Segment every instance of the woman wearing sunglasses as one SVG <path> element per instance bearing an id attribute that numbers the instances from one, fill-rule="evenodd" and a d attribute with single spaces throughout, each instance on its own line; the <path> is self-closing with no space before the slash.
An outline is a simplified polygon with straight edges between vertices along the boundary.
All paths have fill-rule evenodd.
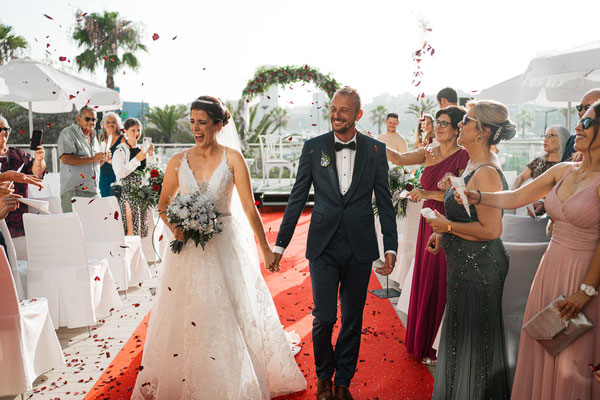
<path id="1" fill-rule="evenodd" d="M 9 124 L 6 118 L 0 115 L 0 172 L 15 171 L 41 179 L 44 175 L 46 171 L 45 156 L 45 152 L 42 146 L 39 146 L 33 157 L 21 149 L 7 145 L 11 130 Z M 18 259 L 27 259 L 25 234 L 22 215 L 28 212 L 28 206 L 22 205 L 9 213 L 5 219 L 15 246 L 17 253 Z M 26 198 L 28 197 L 28 183 L 14 183 L 14 193 Z"/>
<path id="2" fill-rule="evenodd" d="M 447 301 L 436 370 L 433 399 L 508 399 L 509 393 L 505 355 L 502 307 L 502 297 L 505 277 L 508 271 L 508 255 L 500 238 L 502 227 L 502 211 L 483 205 L 471 206 L 469 212 L 455 200 L 453 187 L 444 194 L 445 216 L 436 211 L 436 217 L 427 220 L 434 232 L 429 241 L 429 251 L 436 253 L 443 247 L 447 263 Z M 495 192 L 508 188 L 498 159 L 491 147 L 503 140 L 510 140 L 516 133 L 515 125 L 510 121 L 506 106 L 494 101 L 480 100 L 468 103 L 468 111 L 459 125 L 460 131 L 458 142 L 469 152 L 470 160 L 462 176 L 467 187 L 475 191 Z"/>
<path id="3" fill-rule="evenodd" d="M 432 346 L 441 322 L 446 302 L 446 259 L 444 253 L 432 254 L 426 250 L 432 229 L 421 216 L 418 232 L 408 317 L 405 345 L 409 354 L 426 364 L 431 365 L 436 363 L 436 352 Z M 463 107 L 451 106 L 437 112 L 435 124 L 435 137 L 440 145 L 431 149 L 419 148 L 411 152 L 400 154 L 388 148 L 388 159 L 396 165 L 411 165 L 424 163 L 425 167 L 420 179 L 423 189 L 414 189 L 409 195 L 411 200 L 417 202 L 424 199 L 423 207 L 437 210 L 441 215 L 445 214 L 443 200 L 444 192 L 439 190 L 438 183 L 447 174 L 459 175 L 468 163 L 468 153 L 457 144 L 459 130 L 458 125 L 465 114 Z"/>
<path id="4" fill-rule="evenodd" d="M 530 319 L 561 294 L 567 297 L 560 305 L 561 316 L 567 319 L 575 318 L 582 311 L 595 327 L 574 341 L 557 355 L 553 357 L 524 331 L 521 335 L 518 360 L 512 395 L 512 400 L 531 399 L 600 399 L 600 385 L 593 381 L 593 375 L 587 365 L 600 359 L 600 300 L 597 296 L 600 278 L 600 140 L 598 136 L 600 125 L 600 102 L 595 102 L 579 121 L 576 127 L 575 149 L 583 154 L 583 161 L 558 164 L 527 185 L 517 190 L 492 193 L 487 191 L 467 190 L 468 202 L 496 208 L 517 208 L 546 196 L 546 210 L 554 222 L 553 236 L 535 276 L 525 310 L 524 322 Z"/>

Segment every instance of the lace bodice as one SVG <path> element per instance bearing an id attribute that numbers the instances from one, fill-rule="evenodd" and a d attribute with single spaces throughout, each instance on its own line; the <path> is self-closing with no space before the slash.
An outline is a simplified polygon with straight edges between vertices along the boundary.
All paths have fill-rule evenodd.
<path id="1" fill-rule="evenodd" d="M 233 174 L 227 163 L 226 151 L 224 149 L 221 162 L 216 168 L 207 182 L 199 182 L 189 164 L 187 157 L 187 150 L 183 155 L 178 173 L 179 185 L 180 194 L 189 194 L 195 191 L 208 192 L 209 196 L 216 206 L 218 211 L 222 213 L 229 213 L 234 184 L 233 179 Z"/>

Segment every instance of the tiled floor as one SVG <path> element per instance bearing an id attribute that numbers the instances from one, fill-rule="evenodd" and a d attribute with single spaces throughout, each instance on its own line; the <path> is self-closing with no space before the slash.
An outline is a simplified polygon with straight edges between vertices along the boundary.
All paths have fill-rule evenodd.
<path id="1" fill-rule="evenodd" d="M 58 337 L 65 354 L 67 364 L 51 371 L 39 377 L 34 384 L 34 390 L 23 394 L 23 399 L 29 400 L 56 399 L 67 400 L 82 399 L 100 377 L 103 372 L 149 311 L 152 304 L 152 298 L 151 289 L 156 288 L 158 278 L 154 277 L 140 287 L 130 288 L 126 299 L 122 293 L 123 308 L 109 316 L 93 328 L 90 336 L 87 328 L 73 329 L 60 328 L 57 332 Z M 396 310 L 403 324 L 406 324 L 406 315 Z M 20 395 L 16 397 L 0 397 L 0 400 L 7 400 L 20 399 Z M 398 289 L 398 284 L 390 280 L 388 287 Z M 381 284 L 385 288 L 385 277 L 378 276 Z M 395 308 L 398 298 L 389 299 Z M 153 268 L 153 276 L 156 276 L 157 268 Z M 434 374 L 434 367 L 430 367 L 430 371 Z"/>

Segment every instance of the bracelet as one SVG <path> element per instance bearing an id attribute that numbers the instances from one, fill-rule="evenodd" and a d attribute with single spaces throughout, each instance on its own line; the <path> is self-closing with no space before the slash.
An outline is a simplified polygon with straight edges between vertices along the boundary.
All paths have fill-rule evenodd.
<path id="1" fill-rule="evenodd" d="M 478 195 L 479 193 L 479 198 L 477 202 L 476 201 L 475 205 L 480 205 L 482 197 L 482 195 L 480 191 L 481 190 L 477 190 Z"/>

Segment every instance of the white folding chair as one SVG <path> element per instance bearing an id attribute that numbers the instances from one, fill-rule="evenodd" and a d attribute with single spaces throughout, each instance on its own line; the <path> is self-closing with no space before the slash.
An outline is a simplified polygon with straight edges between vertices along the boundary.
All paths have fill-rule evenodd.
<path id="1" fill-rule="evenodd" d="M 269 175 L 271 168 L 279 168 L 279 182 L 281 182 L 284 167 L 290 170 L 290 184 L 292 184 L 294 176 L 296 172 L 296 161 L 290 161 L 283 158 L 283 148 L 282 137 L 278 135 L 259 135 L 260 146 L 261 150 L 262 166 L 263 174 L 262 185 L 268 185 Z"/>
<path id="2" fill-rule="evenodd" d="M 74 213 L 47 215 L 24 214 L 23 219 L 27 238 L 28 265 L 27 276 L 27 297 L 46 297 L 55 328 L 65 326 L 72 328 L 95 325 L 98 316 L 107 315 L 111 310 L 121 308 L 121 303 L 114 279 L 109 268 L 108 261 L 104 259 L 88 260 L 82 228 L 78 215 Z"/>
<path id="3" fill-rule="evenodd" d="M 44 187 L 40 190 L 37 186 L 29 185 L 28 197 L 37 200 L 44 200 L 49 202 L 49 212 L 52 214 L 57 214 L 62 213 L 62 210 L 60 196 L 60 173 L 47 173 L 44 177 L 42 183 Z"/>
<path id="4" fill-rule="evenodd" d="M 0 231 L 4 238 L 6 244 L 8 257 L 9 262 L 15 283 L 19 300 L 27 299 L 26 283 L 27 261 L 18 261 L 16 251 L 5 220 L 0 220 Z"/>
<path id="5" fill-rule="evenodd" d="M 107 259 L 119 290 L 127 291 L 129 287 L 135 286 L 151 277 L 151 273 L 142 249 L 140 236 L 125 236 L 122 223 L 121 211 L 115 196 L 101 198 L 92 198 L 73 197 L 73 211 L 77 213 L 81 219 L 85 238 L 85 243 L 88 254 L 91 258 L 100 258 Z"/>
<path id="6" fill-rule="evenodd" d="M 32 389 L 32 384 L 37 377 L 46 371 L 64 364 L 65 360 L 49 314 L 48 304 L 45 298 L 36 298 L 19 302 L 15 286 L 5 253 L 0 247 L 0 396 L 15 396 Z"/>

